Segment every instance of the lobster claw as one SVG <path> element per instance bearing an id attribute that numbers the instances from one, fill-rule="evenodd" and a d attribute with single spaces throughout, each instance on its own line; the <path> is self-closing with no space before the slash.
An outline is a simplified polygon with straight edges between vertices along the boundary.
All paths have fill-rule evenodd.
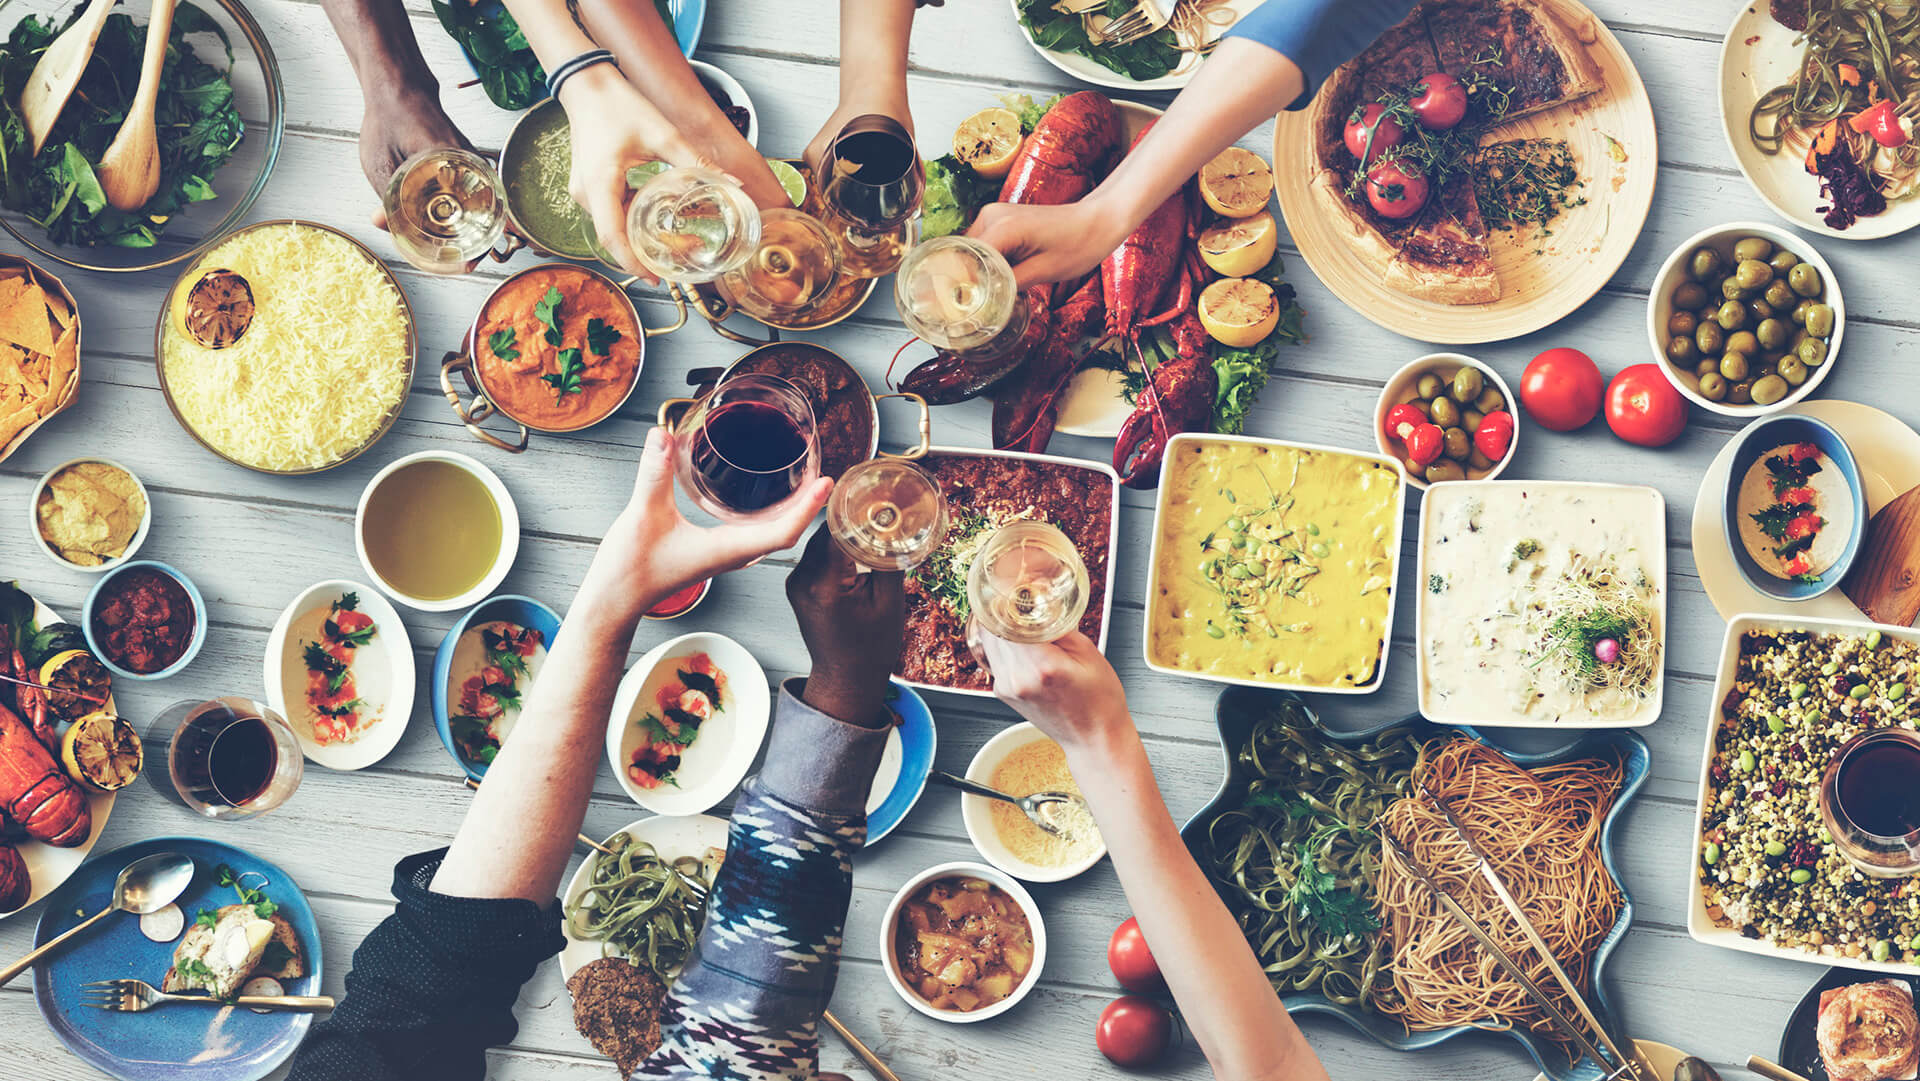
<path id="1" fill-rule="evenodd" d="M 1148 490 L 1157 486 L 1162 458 L 1170 436 L 1159 412 L 1145 396 L 1122 424 L 1115 441 L 1112 465 L 1124 485 L 1140 490 Z"/>

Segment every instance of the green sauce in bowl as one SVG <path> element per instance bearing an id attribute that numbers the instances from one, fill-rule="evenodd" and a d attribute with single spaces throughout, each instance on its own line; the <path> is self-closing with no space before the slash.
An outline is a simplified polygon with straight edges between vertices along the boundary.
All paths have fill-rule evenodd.
<path id="1" fill-rule="evenodd" d="M 592 222 L 587 212 L 568 193 L 571 158 L 570 127 L 564 108 L 550 98 L 531 108 L 515 126 L 502 153 L 501 176 L 506 189 L 509 214 L 516 230 L 537 246 L 563 257 L 585 260 L 598 259 Z"/>

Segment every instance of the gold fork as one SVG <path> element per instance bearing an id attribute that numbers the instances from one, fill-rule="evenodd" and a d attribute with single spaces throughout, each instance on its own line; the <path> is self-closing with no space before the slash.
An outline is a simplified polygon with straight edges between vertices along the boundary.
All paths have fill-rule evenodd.
<path id="1" fill-rule="evenodd" d="M 1167 25 L 1178 0 L 1136 0 L 1135 8 L 1101 25 L 1097 31 L 1090 31 L 1089 35 L 1093 44 L 1103 46 L 1123 46 L 1155 33 Z"/>
<path id="2" fill-rule="evenodd" d="M 207 1005 L 233 1005 L 262 1009 L 305 1011 L 332 1010 L 336 1000 L 326 996 L 258 996 L 242 995 L 230 1000 L 217 999 L 205 994 L 172 994 L 162 992 L 139 979 L 110 979 L 83 984 L 82 1004 L 113 1012 L 144 1012 L 161 1004 L 180 1003 Z"/>

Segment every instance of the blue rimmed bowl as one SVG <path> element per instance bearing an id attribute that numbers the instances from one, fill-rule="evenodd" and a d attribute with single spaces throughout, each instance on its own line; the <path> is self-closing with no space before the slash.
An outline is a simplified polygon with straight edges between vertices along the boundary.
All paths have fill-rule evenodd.
<path id="1" fill-rule="evenodd" d="M 1866 527 L 1866 495 L 1855 457 L 1836 429 L 1822 421 L 1803 415 L 1778 415 L 1752 423 L 1738 435 L 1729 466 L 1723 508 L 1726 541 L 1737 566 L 1751 587 L 1773 598 L 1791 602 L 1808 600 L 1830 591 L 1846 576 L 1862 545 Z M 1845 527 L 1849 530 L 1847 544 L 1833 563 L 1811 582 L 1778 577 L 1754 560 L 1742 539 L 1740 493 L 1746 474 L 1756 461 L 1776 446 L 1801 442 L 1813 443 L 1833 464 L 1851 492 L 1851 513 L 1845 522 L 1829 522 L 1825 528 Z"/>
<path id="2" fill-rule="evenodd" d="M 165 679 L 181 671 L 193 661 L 204 644 L 207 631 L 207 607 L 201 593 L 187 576 L 170 565 L 155 560 L 136 560 L 124 563 L 100 576 L 84 601 L 81 615 L 80 626 L 89 650 L 115 678 L 141 681 Z M 168 667 L 149 673 L 135 673 L 113 662 L 96 639 L 93 627 L 95 609 L 104 588 L 125 574 L 143 568 L 157 571 L 175 580 L 187 594 L 194 609 L 195 625 L 192 637 L 184 653 Z"/>
<path id="3" fill-rule="evenodd" d="M 931 711 L 924 699 L 908 685 L 894 678 L 890 683 L 889 706 L 900 720 L 892 729 L 868 799 L 866 845 L 872 845 L 894 830 L 912 810 L 926 787 L 937 746 L 936 732 Z"/>
<path id="4" fill-rule="evenodd" d="M 1602 862 L 1621 891 L 1622 903 L 1618 919 L 1594 951 L 1590 1002 L 1604 1022 L 1612 1012 L 1602 977 L 1611 953 L 1626 935 L 1632 921 L 1633 905 L 1614 857 L 1614 835 L 1622 812 L 1650 772 L 1650 751 L 1640 736 L 1625 730 L 1589 731 L 1547 751 L 1516 751 L 1470 727 L 1436 727 L 1417 714 L 1351 731 L 1329 728 L 1314 709 L 1292 692 L 1230 687 L 1219 695 L 1214 716 L 1222 743 L 1225 776 L 1213 799 L 1182 826 L 1182 838 L 1204 869 L 1210 863 L 1205 850 L 1207 825 L 1217 816 L 1239 805 L 1252 778 L 1236 761 L 1256 722 L 1267 712 L 1290 704 L 1331 741 L 1345 745 L 1358 744 L 1394 729 L 1412 727 L 1441 738 L 1461 735 L 1494 747 L 1517 765 L 1532 768 L 1607 752 L 1619 755 L 1624 766 L 1621 790 L 1601 827 Z M 1298 993 L 1280 996 L 1288 1012 L 1332 1016 L 1387 1048 L 1400 1051 L 1421 1051 L 1468 1033 L 1488 1031 L 1468 1024 L 1430 1031 L 1408 1031 L 1399 1021 L 1364 1008 L 1336 1003 L 1322 995 Z M 1520 1044 L 1545 1076 L 1557 1081 L 1597 1081 L 1607 1070 L 1586 1058 L 1568 1067 L 1563 1050 L 1526 1030 L 1504 1029 L 1505 1034 Z"/>
<path id="5" fill-rule="evenodd" d="M 487 772 L 488 764 L 476 762 L 462 754 L 451 733 L 450 714 L 452 667 L 456 647 L 461 636 L 472 624 L 503 620 L 542 632 L 545 648 L 551 651 L 559 631 L 562 617 L 550 607 L 530 597 L 510 594 L 491 597 L 465 612 L 450 628 L 435 651 L 430 688 L 430 701 L 437 733 L 443 745 L 472 782 L 480 782 Z"/>

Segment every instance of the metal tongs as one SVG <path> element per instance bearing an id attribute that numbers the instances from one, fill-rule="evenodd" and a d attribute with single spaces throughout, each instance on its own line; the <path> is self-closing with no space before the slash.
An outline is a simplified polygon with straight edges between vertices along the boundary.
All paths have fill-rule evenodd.
<path id="1" fill-rule="evenodd" d="M 1573 1043 L 1605 1071 L 1600 1081 L 1665 1081 L 1630 1039 L 1616 1042 L 1509 891 L 1493 865 L 1445 799 L 1420 780 L 1420 791 L 1432 802 L 1472 854 L 1482 876 L 1535 951 L 1540 956 L 1592 1034 L 1599 1039 L 1599 1048 L 1493 937 L 1382 824 L 1380 832 L 1384 841 L 1453 919 L 1486 950 L 1502 968 L 1520 984 L 1532 1000 Z"/>

